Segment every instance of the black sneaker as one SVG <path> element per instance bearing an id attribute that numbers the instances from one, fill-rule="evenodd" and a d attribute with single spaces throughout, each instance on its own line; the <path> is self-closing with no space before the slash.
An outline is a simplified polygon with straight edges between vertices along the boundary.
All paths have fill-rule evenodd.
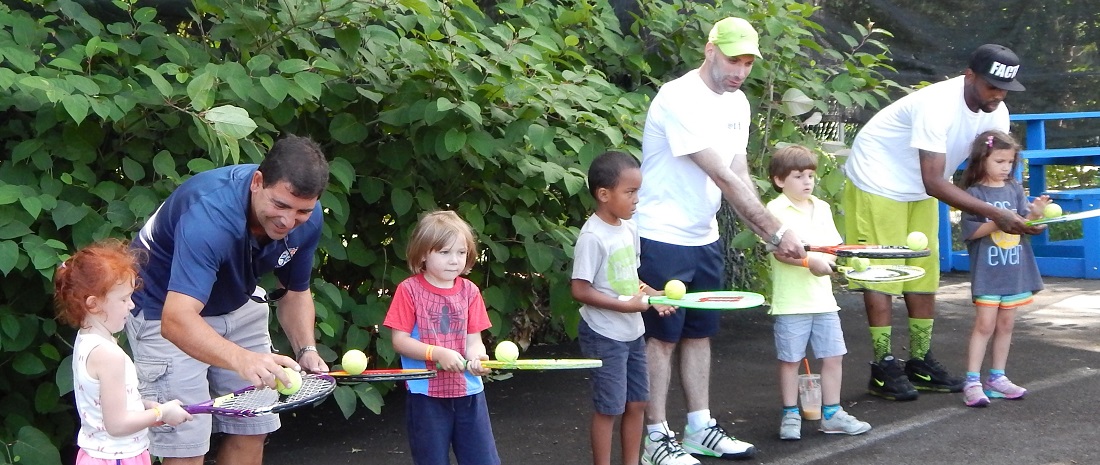
<path id="1" fill-rule="evenodd" d="M 916 389 L 921 390 L 940 392 L 961 392 L 965 383 L 965 379 L 961 377 L 954 377 L 949 374 L 944 366 L 933 358 L 930 351 L 923 359 L 910 359 L 905 364 L 905 371 L 908 379 Z"/>
<path id="2" fill-rule="evenodd" d="M 871 378 L 868 385 L 868 389 L 870 394 L 890 400 L 902 401 L 915 400 L 918 396 L 918 392 L 908 380 L 900 362 L 892 356 L 888 355 L 878 362 L 871 362 Z"/>

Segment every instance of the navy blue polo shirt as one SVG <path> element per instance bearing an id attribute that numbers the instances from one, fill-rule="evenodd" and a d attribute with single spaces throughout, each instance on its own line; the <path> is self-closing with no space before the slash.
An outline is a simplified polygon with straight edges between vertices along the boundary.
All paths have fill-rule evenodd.
<path id="1" fill-rule="evenodd" d="M 273 241 L 262 246 L 248 231 L 247 220 L 250 197 L 249 185 L 258 165 L 247 164 L 230 166 L 199 173 L 181 184 L 146 222 L 131 246 L 148 251 L 148 262 L 139 270 L 143 285 L 133 294 L 134 316 L 141 312 L 146 320 L 159 320 L 167 292 L 172 291 L 190 296 L 204 303 L 201 316 L 223 315 L 241 307 L 253 293 L 259 277 L 273 271 L 279 282 L 292 291 L 309 290 L 314 254 L 320 238 L 323 219 L 319 202 L 307 221 L 291 231 L 284 240 Z"/>

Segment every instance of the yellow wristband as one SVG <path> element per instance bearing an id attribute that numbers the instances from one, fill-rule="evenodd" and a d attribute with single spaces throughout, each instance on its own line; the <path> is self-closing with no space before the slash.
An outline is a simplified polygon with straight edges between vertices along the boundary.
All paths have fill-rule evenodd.
<path id="1" fill-rule="evenodd" d="M 432 354 L 434 346 L 430 345 L 428 345 L 426 350 L 425 359 L 427 361 L 432 361 Z"/>
<path id="2" fill-rule="evenodd" d="M 162 412 L 159 407 L 159 405 L 151 408 L 155 413 L 155 417 L 154 421 L 158 423 L 162 421 Z"/>
<path id="3" fill-rule="evenodd" d="M 808 268 L 809 268 L 809 258 L 807 257 L 802 259 L 802 266 Z"/>

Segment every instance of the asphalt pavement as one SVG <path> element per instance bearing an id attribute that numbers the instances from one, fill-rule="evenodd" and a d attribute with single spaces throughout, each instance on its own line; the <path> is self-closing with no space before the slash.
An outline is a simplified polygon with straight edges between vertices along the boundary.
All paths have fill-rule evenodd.
<path id="1" fill-rule="evenodd" d="M 779 441 L 780 405 L 770 318 L 763 309 L 723 313 L 721 331 L 713 340 L 712 413 L 734 436 L 757 445 L 756 457 L 736 463 L 783 464 L 878 464 L 911 465 L 948 464 L 1051 465 L 1100 464 L 1100 430 L 1097 423 L 1100 376 L 1100 281 L 1047 277 L 1045 291 L 1037 295 L 1035 303 L 1019 311 L 1007 372 L 1014 382 L 1030 390 L 1024 400 L 994 400 L 988 408 L 966 408 L 960 394 L 923 393 L 915 402 L 892 402 L 866 394 L 871 353 L 861 295 L 840 290 L 837 295 L 849 353 L 845 358 L 842 403 L 846 411 L 873 425 L 872 431 L 860 436 L 826 435 L 817 431 L 816 422 L 804 421 L 801 441 Z M 504 464 L 591 464 L 588 431 L 591 405 L 587 370 L 515 371 L 509 379 L 489 382 L 486 393 L 499 453 Z M 361 407 L 351 419 L 344 419 L 331 398 L 321 405 L 283 416 L 283 428 L 270 436 L 265 464 L 411 464 L 404 429 L 404 395 L 397 391 L 387 397 L 381 416 Z M 945 274 L 939 295 L 932 347 L 936 358 L 958 375 L 965 371 L 967 344 L 974 317 L 967 274 Z M 908 333 L 904 306 L 896 301 L 894 315 L 894 343 L 898 358 L 907 358 Z M 523 358 L 579 357 L 576 343 L 557 346 L 535 346 Z M 671 428 L 682 433 L 685 420 L 679 381 L 674 378 L 669 407 Z M 719 459 L 703 458 L 703 465 L 727 462 Z"/>

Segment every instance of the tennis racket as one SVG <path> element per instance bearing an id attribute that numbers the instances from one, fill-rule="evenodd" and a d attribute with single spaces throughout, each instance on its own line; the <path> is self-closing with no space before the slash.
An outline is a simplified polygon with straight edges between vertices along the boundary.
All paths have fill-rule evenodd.
<path id="1" fill-rule="evenodd" d="M 1100 216 L 1100 209 L 1095 209 L 1049 218 L 1044 218 L 1026 221 L 1028 225 L 1037 225 L 1067 222 Z"/>
<path id="2" fill-rule="evenodd" d="M 602 360 L 596 359 L 521 359 L 509 362 L 496 360 L 482 360 L 481 365 L 486 368 L 495 369 L 544 370 L 597 368 L 602 366 Z"/>
<path id="3" fill-rule="evenodd" d="M 357 375 L 350 374 L 345 371 L 332 371 L 327 374 L 333 377 L 340 384 L 354 384 L 366 382 L 375 382 L 398 381 L 427 379 L 436 377 L 437 373 L 435 370 L 419 369 L 380 369 L 376 370 L 367 370 Z"/>
<path id="4" fill-rule="evenodd" d="M 333 392 L 336 387 L 336 382 L 334 378 L 325 374 L 307 374 L 303 376 L 301 389 L 293 395 L 282 395 L 277 390 L 265 387 L 261 389 L 251 386 L 239 390 L 201 403 L 183 406 L 184 410 L 192 414 L 210 414 L 234 417 L 252 417 L 277 413 L 313 404 L 323 399 Z"/>
<path id="5" fill-rule="evenodd" d="M 904 265 L 870 265 L 865 270 L 857 271 L 849 266 L 834 266 L 834 270 L 844 275 L 849 281 L 870 282 L 900 282 L 914 280 L 919 278 L 925 275 L 925 270 L 920 267 Z"/>
<path id="6" fill-rule="evenodd" d="M 930 255 L 930 250 L 914 250 L 904 246 L 872 245 L 847 245 L 825 246 L 814 246 L 806 245 L 804 250 L 830 254 L 839 257 L 855 257 L 876 258 L 880 259 L 889 258 L 911 258 L 926 257 Z"/>
<path id="7" fill-rule="evenodd" d="M 754 308 L 764 304 L 765 300 L 763 296 L 757 293 L 737 291 L 715 291 L 711 292 L 703 292 L 687 293 L 680 299 L 673 299 L 663 296 L 642 296 L 649 305 L 665 305 L 704 310 L 729 310 Z M 630 301 L 634 296 L 620 296 L 619 300 Z"/>

